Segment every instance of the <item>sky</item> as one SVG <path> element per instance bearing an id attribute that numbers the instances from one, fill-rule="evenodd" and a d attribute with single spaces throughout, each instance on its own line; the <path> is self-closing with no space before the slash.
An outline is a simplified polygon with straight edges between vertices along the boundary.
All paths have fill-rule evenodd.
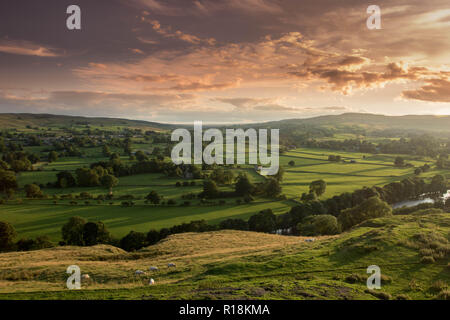
<path id="1" fill-rule="evenodd" d="M 448 0 L 340 0 L 38 0 L 0 1 L 0 112 L 18 112 L 113 117 L 175 123 L 189 123 L 198 120 L 208 123 L 247 123 L 353 112 L 362 112 L 392 115 L 419 114 L 450 115 L 450 4 Z M 74 3 L 81 8 L 81 30 L 68 30 L 66 8 Z M 370 4 L 381 8 L 381 29 L 368 29 L 366 22 L 370 15 L 366 12 Z"/>

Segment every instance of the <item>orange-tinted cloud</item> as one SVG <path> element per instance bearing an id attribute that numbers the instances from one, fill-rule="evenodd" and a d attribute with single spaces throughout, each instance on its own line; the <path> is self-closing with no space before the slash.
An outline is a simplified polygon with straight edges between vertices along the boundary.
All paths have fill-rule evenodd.
<path id="1" fill-rule="evenodd" d="M 423 101 L 436 102 L 450 102 L 450 81 L 447 79 L 427 79 L 425 85 L 420 88 L 416 90 L 407 90 L 403 91 L 402 96 L 407 99 L 419 100 Z"/>
<path id="2" fill-rule="evenodd" d="M 64 54 L 53 48 L 47 47 L 40 45 L 27 41 L 0 40 L 0 52 L 12 54 L 32 56 L 45 57 L 58 57 Z"/>

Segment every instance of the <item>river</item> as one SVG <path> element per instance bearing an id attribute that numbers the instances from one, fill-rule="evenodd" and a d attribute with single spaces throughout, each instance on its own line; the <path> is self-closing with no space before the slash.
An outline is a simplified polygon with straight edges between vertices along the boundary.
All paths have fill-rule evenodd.
<path id="1" fill-rule="evenodd" d="M 423 203 L 433 203 L 436 201 L 432 198 L 429 197 L 421 199 L 404 201 L 393 204 L 392 207 L 394 209 L 405 207 L 411 207 L 416 206 Z M 450 190 L 447 190 L 447 193 L 443 194 L 441 198 L 445 201 L 446 199 L 450 198 Z"/>

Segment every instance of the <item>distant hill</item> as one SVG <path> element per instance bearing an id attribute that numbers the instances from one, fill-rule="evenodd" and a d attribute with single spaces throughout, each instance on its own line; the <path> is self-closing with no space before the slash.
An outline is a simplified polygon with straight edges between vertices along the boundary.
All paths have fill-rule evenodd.
<path id="1" fill-rule="evenodd" d="M 278 121 L 240 125 L 234 127 L 274 128 L 287 129 L 318 128 L 340 129 L 359 128 L 369 131 L 382 130 L 398 130 L 415 132 L 450 133 L 450 116 L 419 115 L 391 116 L 363 113 L 347 113 L 339 115 L 331 115 L 300 119 L 290 119 Z M 78 125 L 82 124 L 93 126 L 118 127 L 141 128 L 147 130 L 171 130 L 181 127 L 189 127 L 185 125 L 166 124 L 139 120 L 122 119 L 118 118 L 72 116 L 45 114 L 21 114 L 5 113 L 0 115 L 0 127 L 3 129 L 24 128 L 27 126 L 52 127 Z"/>
<path id="2" fill-rule="evenodd" d="M 303 119 L 292 119 L 269 122 L 259 125 L 266 126 L 284 128 L 289 128 L 307 126 L 316 126 L 333 128 L 355 126 L 363 128 L 369 131 L 378 130 L 403 130 L 414 131 L 437 132 L 450 132 L 450 116 L 420 115 L 390 116 L 364 113 L 347 113 L 339 115 L 332 115 Z"/>
<path id="3" fill-rule="evenodd" d="M 35 127 L 60 127 L 64 126 L 69 127 L 72 125 L 84 125 L 110 127 L 120 127 L 139 128 L 147 130 L 153 130 L 158 131 L 171 129 L 175 127 L 174 125 L 138 120 L 133 120 L 116 118 L 98 117 L 67 116 L 65 115 L 39 114 L 20 113 L 4 113 L 0 115 L 0 127 L 3 129 L 15 129 L 24 128 L 28 126 Z"/>

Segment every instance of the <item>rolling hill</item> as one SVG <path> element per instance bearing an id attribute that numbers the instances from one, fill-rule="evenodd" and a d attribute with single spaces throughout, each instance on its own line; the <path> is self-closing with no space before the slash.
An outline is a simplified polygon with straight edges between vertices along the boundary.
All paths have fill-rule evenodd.
<path id="1" fill-rule="evenodd" d="M 382 218 L 367 221 L 340 236 L 315 238 L 313 242 L 301 237 L 291 237 L 240 231 L 225 231 L 201 233 L 189 233 L 173 235 L 153 246 L 131 253 L 110 246 L 102 245 L 91 247 L 61 247 L 28 252 L 0 253 L 0 299 L 449 299 L 448 285 L 450 281 L 449 254 L 450 216 L 435 208 L 407 215 Z M 82 290 L 70 291 L 65 288 L 66 268 L 73 264 L 79 265 L 83 273 L 88 273 L 92 279 L 83 283 Z M 366 288 L 367 270 L 368 265 L 379 265 L 382 275 L 382 289 L 374 291 Z M 135 276 L 135 270 L 143 270 L 147 273 L 142 276 Z M 149 271 L 149 266 L 156 266 L 160 269 L 157 273 Z M 425 255 L 435 255 L 436 260 L 424 259 Z M 176 263 L 176 268 L 168 268 L 167 263 Z M 150 278 L 155 278 L 155 285 L 148 284 Z"/>
<path id="2" fill-rule="evenodd" d="M 291 119 L 269 122 L 240 125 L 243 127 L 253 127 L 257 128 L 262 127 L 288 129 L 307 127 L 321 127 L 328 128 L 351 127 L 357 127 L 371 131 L 376 130 L 403 130 L 417 132 L 441 132 L 450 133 L 450 116 L 420 115 L 390 116 L 374 114 L 360 113 L 347 113 L 339 115 L 329 115 L 310 118 L 298 119 Z M 76 124 L 111 127 L 117 126 L 133 128 L 146 128 L 149 130 L 171 130 L 184 126 L 137 120 L 110 118 L 96 118 L 77 116 L 54 115 L 48 114 L 26 114 L 4 113 L 0 115 L 0 126 L 4 129 L 24 128 L 27 126 L 68 126 Z"/>

